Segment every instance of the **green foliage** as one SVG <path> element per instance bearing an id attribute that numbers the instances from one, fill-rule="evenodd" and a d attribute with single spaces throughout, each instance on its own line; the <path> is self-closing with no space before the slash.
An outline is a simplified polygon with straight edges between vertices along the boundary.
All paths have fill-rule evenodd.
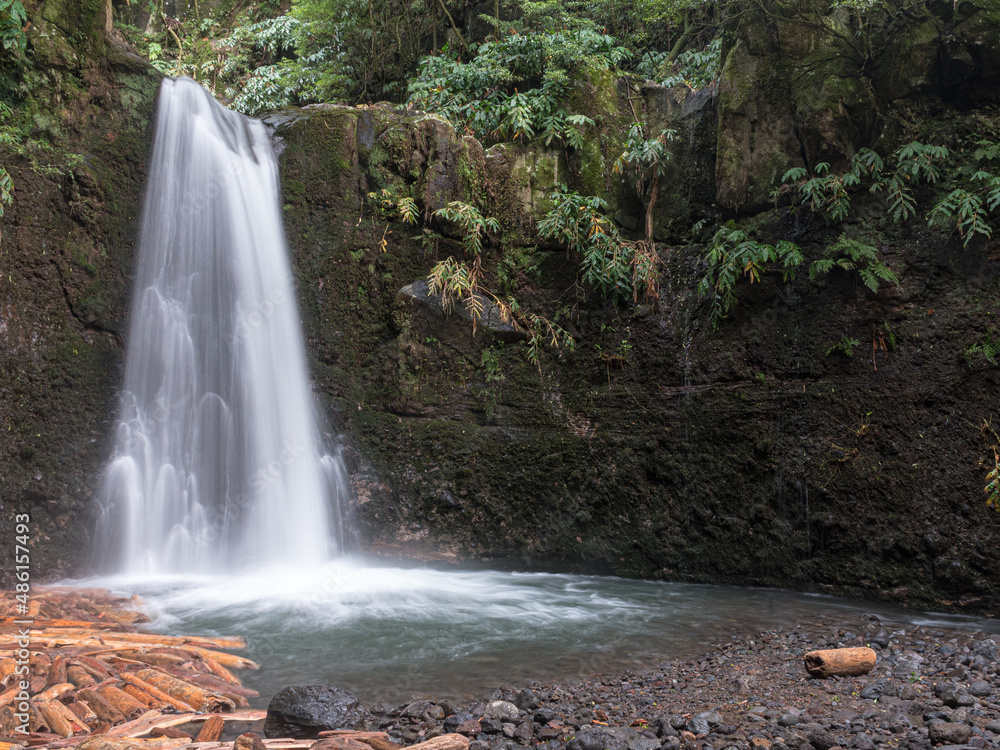
<path id="1" fill-rule="evenodd" d="M 52 178 L 66 176 L 73 177 L 74 172 L 83 162 L 84 157 L 80 154 L 67 152 L 51 144 L 62 134 L 58 121 L 50 116 L 33 111 L 29 105 L 14 110 L 0 101 L 0 145 L 9 153 L 25 159 L 36 174 Z M 0 212 L 4 203 L 10 204 L 13 187 L 10 177 L 5 168 L 0 167 L 7 179 L 0 177 Z"/>
<path id="2" fill-rule="evenodd" d="M 509 35 L 500 40 L 472 46 L 474 56 L 465 63 L 450 55 L 427 56 L 420 60 L 418 76 L 409 82 L 409 101 L 411 105 L 446 117 L 476 136 L 502 140 L 542 137 L 547 145 L 557 139 L 567 147 L 580 148 L 584 139 L 580 129 L 595 124 L 588 116 L 569 114 L 562 104 L 569 90 L 570 72 L 586 63 L 604 69 L 615 66 L 628 53 L 611 37 L 584 29 L 584 31 L 536 32 Z"/>
<path id="3" fill-rule="evenodd" d="M 914 216 L 916 212 L 915 200 L 912 194 L 912 186 L 918 184 L 922 180 L 928 183 L 934 183 L 940 175 L 941 163 L 949 157 L 948 148 L 913 142 L 897 151 L 896 156 L 897 167 L 893 175 L 887 179 L 878 180 L 872 187 L 872 192 L 883 189 L 886 191 L 890 214 L 897 223 Z"/>
<path id="4" fill-rule="evenodd" d="M 659 260 L 655 248 L 647 242 L 633 243 L 622 238 L 616 227 L 601 211 L 606 208 L 606 203 L 597 196 L 581 196 L 561 185 L 559 190 L 550 194 L 553 207 L 539 223 L 538 232 L 541 237 L 554 240 L 580 254 L 583 279 L 615 304 L 630 298 L 637 302 L 640 293 L 649 299 L 658 295 Z"/>
<path id="5" fill-rule="evenodd" d="M 411 225 L 416 224 L 418 219 L 418 210 L 414 199 L 408 196 L 400 197 L 388 189 L 382 189 L 379 193 L 369 192 L 367 197 L 376 207 L 383 218 L 391 219 L 395 218 Z"/>
<path id="6" fill-rule="evenodd" d="M 297 59 L 287 65 L 288 76 L 300 89 L 302 99 L 312 101 L 373 101 L 384 98 L 398 101 L 405 96 L 405 79 L 412 74 L 421 55 L 426 54 L 428 40 L 438 49 L 435 39 L 445 40 L 447 23 L 440 9 L 449 5 L 457 12 L 457 4 L 446 0 L 440 4 L 434 0 L 293 0 L 291 15 L 302 24 L 297 48 Z"/>
<path id="7" fill-rule="evenodd" d="M 853 356 L 854 348 L 861 345 L 860 341 L 844 334 L 839 342 L 833 345 L 825 351 L 825 355 L 828 356 L 835 352 L 840 352 L 849 358 Z"/>
<path id="8" fill-rule="evenodd" d="M 458 201 L 451 201 L 444 207 L 434 212 L 433 216 L 455 224 L 461 229 L 463 236 L 463 244 L 466 255 L 474 258 L 481 255 L 483 239 L 490 233 L 495 234 L 499 232 L 499 223 L 494 217 L 484 217 L 479 210 L 469 204 Z"/>
<path id="9" fill-rule="evenodd" d="M 984 491 L 987 495 L 987 505 L 994 508 L 996 510 L 1000 511 L 1000 453 L 994 447 L 994 461 L 993 466 L 987 474 Z"/>
<path id="10" fill-rule="evenodd" d="M 702 49 L 690 49 L 678 55 L 675 61 L 668 63 L 666 53 L 662 54 L 663 59 L 654 76 L 648 76 L 659 79 L 660 85 L 670 87 L 683 85 L 693 90 L 698 90 L 710 86 L 719 76 L 721 65 L 722 38 L 718 35 Z"/>
<path id="11" fill-rule="evenodd" d="M 20 0 L 0 0 L 0 41 L 3 45 L 4 50 L 19 56 L 24 54 L 27 41 L 25 31 L 27 24 L 27 17 L 25 9 Z"/>
<path id="12" fill-rule="evenodd" d="M 618 172 L 629 170 L 635 173 L 640 193 L 644 184 L 653 176 L 662 176 L 665 171 L 665 165 L 672 158 L 672 153 L 666 149 L 666 144 L 676 139 L 676 131 L 665 128 L 656 138 L 648 139 L 644 136 L 645 128 L 643 123 L 635 122 L 630 126 L 624 149 L 613 165 L 613 171 Z"/>
<path id="13" fill-rule="evenodd" d="M 874 293 L 877 293 L 881 281 L 899 284 L 898 277 L 879 259 L 879 252 L 876 247 L 858 242 L 842 234 L 836 242 L 826 248 L 823 258 L 816 261 L 810 266 L 809 275 L 813 280 L 835 268 L 851 271 L 857 271 L 866 287 Z"/>
<path id="14" fill-rule="evenodd" d="M 983 164 L 1000 159 L 1000 144 L 980 139 L 973 155 L 974 165 L 963 165 L 959 170 L 960 175 L 968 179 L 961 179 L 961 186 L 954 189 L 936 204 L 928 216 L 928 224 L 940 227 L 950 227 L 958 230 L 964 246 L 968 245 L 977 234 L 989 238 L 994 230 L 986 217 L 1000 207 L 1000 176 L 982 168 Z"/>
<path id="15" fill-rule="evenodd" d="M 216 88 L 222 92 L 230 107 L 246 114 L 254 114 L 294 103 L 300 88 L 286 70 L 291 61 L 287 59 L 297 48 L 302 24 L 289 13 L 278 17 L 236 26 L 229 35 L 219 41 L 217 46 L 231 50 L 217 72 Z"/>
<path id="16" fill-rule="evenodd" d="M 993 366 L 997 366 L 1000 355 L 1000 335 L 991 329 L 987 333 L 986 338 L 984 341 L 971 345 L 964 350 L 964 354 L 969 362 L 977 358 L 981 358 Z"/>
<path id="17" fill-rule="evenodd" d="M 868 181 L 870 193 L 885 192 L 889 214 L 898 223 L 914 216 L 917 208 L 912 188 L 921 182 L 934 183 L 940 176 L 943 164 L 950 156 L 947 148 L 913 142 L 897 150 L 889 161 L 895 167 L 887 173 L 887 163 L 871 149 L 863 148 L 852 159 L 849 169 L 843 174 L 830 174 L 828 163 L 816 164 L 812 178 L 802 166 L 790 169 L 783 175 L 782 184 L 795 183 L 797 190 L 796 203 L 810 207 L 811 212 L 824 214 L 828 222 L 840 222 L 847 218 L 851 206 L 850 190 Z M 771 194 L 776 200 L 783 191 L 779 189 Z"/>
<path id="18" fill-rule="evenodd" d="M 800 249 L 793 243 L 783 240 L 774 245 L 758 242 L 730 222 L 717 231 L 710 244 L 707 257 L 708 269 L 698 286 L 700 296 L 710 298 L 710 317 L 713 327 L 718 328 L 735 307 L 737 302 L 735 287 L 740 277 L 748 277 L 752 283 L 757 282 L 770 264 L 780 268 L 784 282 L 794 278 L 795 270 L 804 261 Z"/>
<path id="19" fill-rule="evenodd" d="M 537 247 L 530 247 L 514 246 L 505 248 L 504 253 L 497 264 L 497 283 L 499 291 L 506 294 L 513 292 L 517 285 L 519 275 L 522 274 L 535 281 L 541 280 L 541 255 Z"/>
<path id="20" fill-rule="evenodd" d="M 9 174 L 3 166 L 0 166 L 0 217 L 4 216 L 4 206 L 12 204 L 13 198 L 13 183 Z"/>

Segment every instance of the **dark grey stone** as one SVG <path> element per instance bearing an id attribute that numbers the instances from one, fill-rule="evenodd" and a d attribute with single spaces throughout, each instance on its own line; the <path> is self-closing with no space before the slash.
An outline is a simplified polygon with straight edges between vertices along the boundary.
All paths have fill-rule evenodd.
<path id="1" fill-rule="evenodd" d="M 990 683 L 982 680 L 978 680 L 971 683 L 968 689 L 969 694 L 976 697 L 987 697 L 993 694 L 993 688 Z"/>
<path id="2" fill-rule="evenodd" d="M 267 738 L 288 737 L 298 739 L 309 739 L 318 737 L 318 733 L 323 730 L 359 728 L 363 719 L 363 711 L 359 708 L 357 696 L 343 689 L 331 686 L 290 686 L 279 691 L 269 703 L 263 732 Z"/>
<path id="3" fill-rule="evenodd" d="M 566 750 L 625 750 L 627 746 L 627 741 L 622 730 L 601 728 L 579 733 L 565 745 Z"/>
<path id="4" fill-rule="evenodd" d="M 943 722 L 928 726 L 928 735 L 931 742 L 945 744 L 964 744 L 968 742 L 972 735 L 972 730 L 968 725 L 960 723 Z"/>

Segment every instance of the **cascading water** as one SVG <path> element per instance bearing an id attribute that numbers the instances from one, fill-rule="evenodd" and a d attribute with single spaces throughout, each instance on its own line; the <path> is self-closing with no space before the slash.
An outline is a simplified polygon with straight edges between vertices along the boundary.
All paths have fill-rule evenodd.
<path id="1" fill-rule="evenodd" d="M 124 388 L 114 451 L 102 490 L 98 545 L 106 567 L 130 573 L 166 573 L 235 570 L 258 565 L 319 566 L 338 549 L 343 532 L 339 509 L 347 481 L 340 455 L 325 454 L 314 416 L 304 349 L 280 211 L 277 165 L 263 124 L 225 109 L 192 79 L 166 79 L 161 87 L 154 145 L 140 238 Z"/>

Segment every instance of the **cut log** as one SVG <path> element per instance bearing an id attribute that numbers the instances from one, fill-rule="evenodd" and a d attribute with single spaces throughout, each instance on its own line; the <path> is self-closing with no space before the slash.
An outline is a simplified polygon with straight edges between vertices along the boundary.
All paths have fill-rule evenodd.
<path id="1" fill-rule="evenodd" d="M 116 651 L 118 656 L 135 661 L 158 667 L 171 667 L 184 662 L 185 658 L 169 654 L 159 654 L 146 651 L 133 649 Z"/>
<path id="2" fill-rule="evenodd" d="M 874 668 L 877 658 L 876 654 L 872 649 L 865 647 L 820 650 L 809 652 L 804 655 L 804 663 L 807 671 L 811 676 L 824 678 L 832 676 L 858 676 L 866 674 Z"/>
<path id="3" fill-rule="evenodd" d="M 90 732 L 90 727 L 61 703 L 56 700 L 45 702 L 36 702 L 36 706 L 43 715 L 52 730 L 57 733 L 67 737 L 79 732 Z"/>
<path id="4" fill-rule="evenodd" d="M 235 704 L 229 699 L 158 671 L 150 669 L 138 671 L 137 676 L 142 680 L 158 688 L 165 693 L 191 706 L 196 710 L 208 713 L 212 713 L 235 710 Z"/>
<path id="5" fill-rule="evenodd" d="M 9 706 L 2 706 L 0 709 L 0 727 L 4 736 L 14 736 L 18 723 L 15 717 L 13 709 Z"/>
<path id="6" fill-rule="evenodd" d="M 195 742 L 214 742 L 218 740 L 224 729 L 224 719 L 218 715 L 211 715 L 208 719 L 202 726 L 196 738 Z"/>
<path id="7" fill-rule="evenodd" d="M 65 718 L 73 724 L 75 732 L 80 731 L 90 733 L 91 729 L 88 722 L 83 718 L 70 709 L 67 705 L 58 700 L 52 702 L 55 710 L 62 714 Z"/>
<path id="8" fill-rule="evenodd" d="M 120 624 L 127 625 L 146 623 L 150 622 L 149 617 L 143 613 L 133 610 L 111 609 L 101 613 L 101 616 Z"/>
<path id="9" fill-rule="evenodd" d="M 93 724 L 99 721 L 99 719 L 86 702 L 81 700 L 77 700 L 67 706 L 73 713 L 89 725 Z"/>
<path id="10" fill-rule="evenodd" d="M 119 642 L 137 644 L 150 644 L 156 647 L 171 645 L 186 647 L 190 646 L 238 649 L 246 647 L 246 641 L 241 637 L 230 638 L 203 636 L 172 636 L 157 634 L 117 632 L 96 632 L 88 626 L 81 628 L 59 628 L 49 632 L 45 630 L 37 631 L 33 629 L 31 633 L 32 640 L 52 638 L 60 638 L 70 642 L 95 638 L 103 638 Z M 3 634 L 0 638 L 0 642 L 6 642 L 2 639 L 17 638 L 14 634 Z"/>
<path id="11" fill-rule="evenodd" d="M 52 660 L 52 664 L 49 673 L 46 685 L 46 690 L 54 686 L 63 684 L 68 682 L 66 671 L 66 660 L 62 657 L 57 657 Z"/>
<path id="12" fill-rule="evenodd" d="M 234 685 L 241 685 L 239 679 L 237 678 L 223 666 L 213 659 L 205 658 L 205 663 L 213 674 L 219 678 Z"/>
<path id="13" fill-rule="evenodd" d="M 243 687 L 238 684 L 233 684 L 212 675 L 200 673 L 182 673 L 171 671 L 170 673 L 177 677 L 197 686 L 221 694 L 233 694 L 251 698 L 259 697 L 259 692 L 252 689 Z"/>
<path id="14" fill-rule="evenodd" d="M 144 705 L 148 708 L 161 709 L 168 707 L 172 707 L 172 704 L 154 697 L 132 684 L 124 684 L 121 689 L 126 693 Z"/>
<path id="15" fill-rule="evenodd" d="M 91 710 L 103 721 L 108 723 L 113 726 L 125 722 L 126 718 L 119 710 L 112 705 L 97 691 L 89 688 L 79 690 L 78 695 L 87 702 Z"/>
<path id="16" fill-rule="evenodd" d="M 325 730 L 318 733 L 319 738 L 327 738 L 346 737 L 356 741 L 364 743 L 374 750 L 400 750 L 401 746 L 396 743 L 392 742 L 387 733 L 383 732 L 362 732 L 350 730 Z"/>
<path id="17" fill-rule="evenodd" d="M 57 648 L 69 646 L 102 646 L 102 651 L 107 652 L 132 649 L 144 644 L 158 644 L 157 638 L 163 638 L 166 643 L 172 642 L 169 636 L 157 636 L 142 634 L 94 632 L 88 635 L 76 634 L 66 634 L 62 631 L 45 632 L 37 633 L 32 631 L 32 649 Z M 210 658 L 227 668 L 244 669 L 257 669 L 258 665 L 248 658 L 213 650 L 205 646 L 217 645 L 199 638 L 190 641 L 182 639 L 179 645 L 203 659 Z M 0 648 L 4 647 L 13 649 L 17 647 L 16 634 L 0 634 Z M 217 647 L 230 648 L 241 648 L 242 646 L 226 643 Z M 146 640 L 136 641 L 140 636 Z M 220 639 L 211 640 L 223 641 L 232 639 Z"/>
<path id="18" fill-rule="evenodd" d="M 163 739 L 153 742 L 106 735 L 89 738 L 78 746 L 79 750 L 138 750 L 142 748 L 155 748 L 159 750 L 176 747 L 180 747 L 189 743 L 190 741 L 182 738 L 174 739 Z"/>
<path id="19" fill-rule="evenodd" d="M 155 686 L 148 683 L 131 673 L 124 672 L 119 676 L 128 683 L 138 688 L 153 697 L 166 702 L 182 712 L 195 712 L 195 708 L 181 700 L 175 698 L 166 693 Z"/>
<path id="20" fill-rule="evenodd" d="M 250 709 L 250 703 L 245 696 L 224 692 L 219 694 L 231 701 L 236 709 Z"/>
<path id="21" fill-rule="evenodd" d="M 311 750 L 370 750 L 369 745 L 349 737 L 338 736 L 336 737 L 330 737 L 318 740 L 312 747 Z"/>
<path id="22" fill-rule="evenodd" d="M 43 630 L 51 628 L 71 628 L 94 629 L 119 629 L 123 626 L 116 622 L 103 623 L 99 622 L 55 619 L 37 619 L 32 622 L 31 627 L 34 630 Z M 18 618 L 10 617 L 0 618 L 0 627 L 7 626 L 13 627 Z"/>
<path id="23" fill-rule="evenodd" d="M 2 658 L 0 661 L 0 681 L 4 681 L 10 676 L 14 674 L 17 668 L 16 660 L 12 658 Z"/>
<path id="24" fill-rule="evenodd" d="M 462 735 L 454 734 L 447 734 L 410 746 L 407 750 L 468 750 L 470 742 L 468 738 Z"/>
<path id="25" fill-rule="evenodd" d="M 66 670 L 67 679 L 77 688 L 87 688 L 95 686 L 97 682 L 80 664 L 71 663 L 67 665 Z"/>
<path id="26" fill-rule="evenodd" d="M 28 711 L 29 719 L 28 724 L 31 732 L 51 733 L 51 729 L 45 720 L 43 715 L 36 707 L 33 702 L 29 702 L 29 707 Z"/>
<path id="27" fill-rule="evenodd" d="M 150 730 L 149 734 L 153 737 L 185 738 L 193 743 L 194 737 L 190 734 L 174 727 L 168 727 L 155 727 Z"/>
<path id="28" fill-rule="evenodd" d="M 109 685 L 100 689 L 98 693 L 130 720 L 148 711 L 149 707 L 141 703 L 134 698 L 113 685 Z"/>
<path id="29" fill-rule="evenodd" d="M 5 706 L 13 702 L 19 691 L 19 687 L 16 685 L 0 693 L 0 706 Z"/>
<path id="30" fill-rule="evenodd" d="M 56 700 L 67 694 L 77 689 L 72 683 L 64 682 L 64 683 L 53 685 L 35 696 L 36 701 L 47 701 Z"/>
<path id="31" fill-rule="evenodd" d="M 234 743 L 233 750 L 266 750 L 267 746 L 255 732 L 248 732 L 239 736 Z"/>
<path id="32" fill-rule="evenodd" d="M 48 675 L 44 674 L 39 676 L 32 676 L 29 681 L 29 690 L 32 695 L 38 694 L 44 690 Z"/>
<path id="33" fill-rule="evenodd" d="M 102 676 L 97 679 L 104 679 L 116 673 L 116 670 L 111 669 L 108 665 L 98 659 L 80 654 L 75 659 L 83 666 L 88 669 L 92 675 L 96 677 L 95 672 Z"/>

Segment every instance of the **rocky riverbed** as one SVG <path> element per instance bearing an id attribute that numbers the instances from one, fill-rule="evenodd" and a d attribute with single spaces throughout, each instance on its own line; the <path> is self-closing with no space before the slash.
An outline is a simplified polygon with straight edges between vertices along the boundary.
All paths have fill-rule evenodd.
<path id="1" fill-rule="evenodd" d="M 875 615 L 851 618 L 821 618 L 790 631 L 772 631 L 722 644 L 697 659 L 651 665 L 649 669 L 562 683 L 503 686 L 481 700 L 463 703 L 417 699 L 398 707 L 371 705 L 363 722 L 367 729 L 387 731 L 392 739 L 405 746 L 446 733 L 460 733 L 471 739 L 470 750 L 512 750 L 524 746 L 571 750 L 721 750 L 728 748 L 823 750 L 840 747 L 870 750 L 877 748 L 1000 748 L 1000 653 L 995 639 L 987 634 L 925 626 L 900 630 L 884 626 Z M 804 671 L 803 654 L 814 649 L 868 645 L 879 654 L 875 668 L 865 677 L 813 679 Z"/>

